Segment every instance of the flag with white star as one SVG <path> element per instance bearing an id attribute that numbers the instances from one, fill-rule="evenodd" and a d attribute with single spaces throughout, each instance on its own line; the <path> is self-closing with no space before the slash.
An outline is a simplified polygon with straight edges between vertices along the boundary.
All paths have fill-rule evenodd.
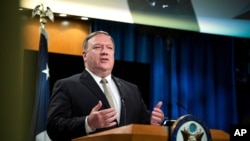
<path id="1" fill-rule="evenodd" d="M 49 79 L 49 75 L 48 56 L 48 52 L 47 33 L 45 29 L 46 28 L 41 28 L 40 31 L 40 39 L 38 57 L 38 63 L 36 83 L 36 92 L 35 103 L 32 121 L 31 134 L 31 140 L 34 141 L 50 141 L 46 131 L 47 118 L 47 114 L 49 101 L 50 96 Z"/>

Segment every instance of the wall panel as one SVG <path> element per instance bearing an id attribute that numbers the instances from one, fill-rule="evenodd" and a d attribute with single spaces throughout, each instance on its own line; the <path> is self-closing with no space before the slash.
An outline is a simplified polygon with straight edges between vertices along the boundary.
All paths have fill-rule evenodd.
<path id="1" fill-rule="evenodd" d="M 56 17 L 54 22 L 50 21 L 47 21 L 47 22 L 46 26 L 45 26 L 48 33 L 48 48 L 49 52 L 73 55 L 81 55 L 82 53 L 82 44 L 85 37 L 89 34 L 90 30 L 90 23 L 87 21 L 76 20 L 68 18 L 64 18 Z M 40 36 L 39 35 L 39 28 L 40 24 L 39 21 L 39 17 L 31 18 L 26 18 L 23 18 L 24 25 L 22 29 L 24 44 L 25 49 L 34 50 L 38 50 Z"/>

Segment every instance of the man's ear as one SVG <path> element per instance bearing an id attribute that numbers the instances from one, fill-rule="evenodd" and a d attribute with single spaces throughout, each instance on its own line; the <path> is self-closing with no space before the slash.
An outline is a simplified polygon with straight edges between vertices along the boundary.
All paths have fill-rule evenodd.
<path id="1" fill-rule="evenodd" d="M 86 57 L 86 52 L 83 52 L 82 56 L 85 57 Z"/>

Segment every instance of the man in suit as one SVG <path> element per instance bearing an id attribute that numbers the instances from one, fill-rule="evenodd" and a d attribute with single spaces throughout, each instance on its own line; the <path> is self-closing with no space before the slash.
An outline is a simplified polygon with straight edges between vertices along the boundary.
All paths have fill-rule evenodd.
<path id="1" fill-rule="evenodd" d="M 129 124 L 142 124 L 161 125 L 164 118 L 164 114 L 161 109 L 162 104 L 161 100 L 150 114 L 141 96 L 139 89 L 136 85 L 116 77 L 111 74 L 114 64 L 114 51 L 115 47 L 113 39 L 107 32 L 101 31 L 92 32 L 84 41 L 83 46 L 83 57 L 85 68 L 82 73 L 63 79 L 57 81 L 54 86 L 52 95 L 49 106 L 47 130 L 49 137 L 54 141 L 69 141 L 74 138 L 102 131 L 121 126 Z M 106 85 L 108 87 L 111 101 L 105 95 L 107 92 Z M 104 87 L 102 79 L 105 78 L 106 86 Z"/>

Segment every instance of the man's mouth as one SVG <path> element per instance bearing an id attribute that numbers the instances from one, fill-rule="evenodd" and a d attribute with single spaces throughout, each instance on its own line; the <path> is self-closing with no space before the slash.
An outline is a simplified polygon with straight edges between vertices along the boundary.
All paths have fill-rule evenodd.
<path id="1" fill-rule="evenodd" d="M 108 61 L 110 59 L 106 58 L 101 58 L 101 61 Z"/>

